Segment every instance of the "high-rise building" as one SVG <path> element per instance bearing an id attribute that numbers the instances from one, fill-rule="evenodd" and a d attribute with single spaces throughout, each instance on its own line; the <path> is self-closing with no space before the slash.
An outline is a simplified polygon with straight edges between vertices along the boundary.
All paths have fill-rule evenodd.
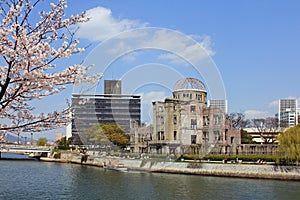
<path id="1" fill-rule="evenodd" d="M 279 106 L 278 117 L 279 123 L 281 127 L 289 127 L 294 126 L 298 124 L 297 103 L 297 99 L 280 99 L 279 102 Z"/>
<path id="2" fill-rule="evenodd" d="M 213 107 L 217 108 L 221 110 L 226 114 L 228 113 L 228 107 L 227 100 L 208 100 L 208 107 Z"/>
<path id="3" fill-rule="evenodd" d="M 131 124 L 136 123 L 140 124 L 141 114 L 141 100 L 140 96 L 136 95 L 121 95 L 121 80 L 109 80 L 105 82 L 105 94 L 97 94 L 93 95 L 85 94 L 72 94 L 72 106 L 73 116 L 71 132 L 72 132 L 73 144 L 79 144 L 81 140 L 85 133 L 85 130 L 91 127 L 96 124 L 115 123 L 119 125 L 129 134 L 131 125 Z"/>

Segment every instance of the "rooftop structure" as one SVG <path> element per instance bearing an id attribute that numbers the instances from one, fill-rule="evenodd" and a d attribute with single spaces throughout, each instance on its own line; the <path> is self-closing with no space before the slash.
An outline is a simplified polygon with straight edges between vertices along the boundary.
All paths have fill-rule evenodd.
<path id="1" fill-rule="evenodd" d="M 121 80 L 104 80 L 104 94 L 120 94 L 122 93 L 121 86 Z"/>

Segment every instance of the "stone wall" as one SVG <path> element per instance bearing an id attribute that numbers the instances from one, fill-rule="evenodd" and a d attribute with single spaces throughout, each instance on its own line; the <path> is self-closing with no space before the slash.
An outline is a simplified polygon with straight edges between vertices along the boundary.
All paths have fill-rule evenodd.
<path id="1" fill-rule="evenodd" d="M 247 164 L 220 164 L 210 163 L 176 162 L 159 162 L 143 160 L 121 160 L 122 164 L 127 167 L 133 169 L 155 172 L 179 173 L 188 174 L 202 175 L 223 176 L 237 177 L 258 178 L 278 179 L 295 180 L 300 180 L 300 167 L 296 166 L 284 166 Z"/>
<path id="2" fill-rule="evenodd" d="M 258 178 L 271 179 L 294 180 L 300 180 L 300 166 L 277 166 L 273 165 L 251 164 L 230 164 L 190 162 L 160 162 L 151 160 L 133 159 L 126 159 L 115 157 L 101 157 L 93 158 L 91 155 L 87 161 L 88 162 L 83 162 L 84 165 L 103 166 L 104 163 L 111 165 L 121 165 L 128 168 L 130 170 L 139 170 L 152 172 L 171 173 L 189 174 L 200 175 L 223 176 L 235 177 Z M 62 154 L 61 159 L 51 159 L 47 158 L 41 159 L 45 161 L 67 162 L 80 164 L 81 162 L 80 156 Z"/>

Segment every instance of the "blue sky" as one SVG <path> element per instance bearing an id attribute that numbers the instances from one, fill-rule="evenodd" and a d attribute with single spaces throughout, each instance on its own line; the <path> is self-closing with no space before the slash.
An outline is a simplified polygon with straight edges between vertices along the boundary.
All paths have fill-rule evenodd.
<path id="1" fill-rule="evenodd" d="M 178 31 L 194 39 L 202 45 L 209 57 L 218 69 L 223 80 L 226 91 L 229 107 L 229 112 L 243 112 L 250 118 L 272 116 L 277 112 L 277 100 L 281 98 L 300 98 L 299 89 L 300 67 L 300 1 L 288 0 L 284 1 L 272 0 L 264 0 L 242 1 L 238 0 L 222 1 L 213 0 L 207 1 L 202 0 L 196 1 L 163 0 L 147 1 L 88 0 L 69 0 L 67 14 L 74 14 L 86 10 L 92 19 L 88 25 L 81 26 L 78 32 L 78 36 L 81 40 L 83 45 L 92 44 L 83 55 L 70 59 L 69 63 L 79 62 L 92 54 L 102 42 L 123 31 L 127 31 L 133 28 L 155 27 Z M 144 49 L 121 57 L 113 62 L 105 73 L 105 78 L 121 78 L 132 69 L 138 66 L 146 66 L 152 63 L 158 65 L 173 66 L 172 71 L 177 71 L 182 76 L 192 76 L 196 74 L 183 62 L 179 63 L 166 52 L 155 50 L 148 50 Z M 170 96 L 172 88 L 157 84 L 151 85 L 147 84 L 142 87 L 137 86 L 135 92 L 144 95 L 144 111 L 143 117 L 145 121 L 149 120 L 149 108 L 145 106 L 153 100 L 161 100 L 166 96 Z M 71 90 L 67 90 L 62 95 L 66 97 L 71 97 Z M 149 76 L 155 77 L 155 73 L 149 72 Z M 101 92 L 101 82 L 97 91 Z"/>
<path id="2" fill-rule="evenodd" d="M 220 72 L 225 85 L 229 106 L 229 112 L 247 112 L 249 116 L 273 114 L 277 111 L 274 101 L 283 98 L 292 97 L 299 98 L 299 82 L 300 70 L 299 66 L 300 56 L 300 1 L 294 1 L 180 1 L 113 1 L 102 1 L 86 0 L 83 6 L 82 1 L 69 1 L 69 10 L 78 12 L 84 10 L 88 10 L 97 7 L 102 7 L 112 12 L 101 20 L 114 19 L 117 24 L 127 19 L 135 29 L 143 26 L 166 28 L 179 31 L 187 35 L 208 37 L 210 41 L 209 47 L 215 54 L 211 56 Z M 105 29 L 104 21 L 99 21 L 103 29 Z M 152 60 L 145 60 L 146 64 Z M 117 33 L 111 31 L 112 35 Z M 93 41 L 96 43 L 101 41 Z"/>

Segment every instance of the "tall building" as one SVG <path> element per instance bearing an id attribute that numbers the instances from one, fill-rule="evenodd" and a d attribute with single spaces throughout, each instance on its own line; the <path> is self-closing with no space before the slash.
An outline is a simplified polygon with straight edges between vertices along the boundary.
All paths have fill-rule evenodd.
<path id="1" fill-rule="evenodd" d="M 209 106 L 221 109 L 226 115 L 228 112 L 228 105 L 227 100 L 208 100 L 208 107 L 211 107 Z"/>
<path id="2" fill-rule="evenodd" d="M 130 128 L 132 123 L 140 124 L 141 116 L 141 100 L 140 96 L 136 95 L 126 95 L 118 94 L 121 92 L 121 88 L 114 89 L 116 85 L 121 86 L 121 81 L 116 81 L 107 81 L 105 87 L 105 94 L 99 94 L 93 95 L 85 94 L 72 94 L 72 106 L 73 112 L 72 129 L 71 127 L 73 142 L 74 144 L 78 144 L 82 141 L 81 139 L 84 135 L 85 130 L 91 127 L 96 124 L 107 123 L 116 123 L 119 125 L 128 133 L 130 132 Z"/>
<path id="3" fill-rule="evenodd" d="M 298 124 L 297 103 L 297 99 L 280 99 L 279 102 L 279 106 L 278 117 L 279 123 L 281 127 L 289 127 L 294 126 Z"/>

